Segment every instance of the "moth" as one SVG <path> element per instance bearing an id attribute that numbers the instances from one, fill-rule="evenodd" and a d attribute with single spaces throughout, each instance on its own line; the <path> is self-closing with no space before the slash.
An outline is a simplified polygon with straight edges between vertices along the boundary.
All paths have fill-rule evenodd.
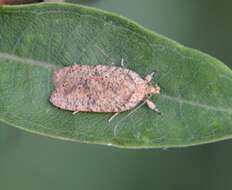
<path id="1" fill-rule="evenodd" d="M 120 113 L 131 109 L 137 106 L 140 102 L 144 101 L 149 108 L 157 112 L 160 112 L 155 103 L 149 100 L 150 95 L 160 94 L 160 87 L 156 85 L 154 86 L 150 84 L 153 77 L 154 72 L 148 75 L 143 79 L 139 74 L 129 69 L 119 66 L 97 65 L 92 66 L 90 65 L 85 65 L 75 64 L 75 65 L 64 67 L 53 72 L 53 81 L 55 88 L 50 97 L 50 102 L 54 105 L 62 109 L 73 111 L 74 113 L 79 112 L 105 112 Z"/>

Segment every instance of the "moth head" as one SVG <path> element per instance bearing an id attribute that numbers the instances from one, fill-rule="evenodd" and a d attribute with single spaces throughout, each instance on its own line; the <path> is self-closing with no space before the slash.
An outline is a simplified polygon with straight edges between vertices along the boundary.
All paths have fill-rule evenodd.
<path id="1" fill-rule="evenodd" d="M 160 92 L 160 87 L 159 86 L 155 86 L 149 85 L 146 89 L 146 94 L 149 95 L 159 94 Z"/>

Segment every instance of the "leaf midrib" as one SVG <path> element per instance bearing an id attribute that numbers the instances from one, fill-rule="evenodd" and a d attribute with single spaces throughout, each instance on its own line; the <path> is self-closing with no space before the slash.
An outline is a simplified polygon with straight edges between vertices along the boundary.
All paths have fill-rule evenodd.
<path id="1" fill-rule="evenodd" d="M 6 60 L 15 61 L 21 64 L 24 64 L 33 65 L 53 70 L 59 68 L 58 66 L 46 62 L 34 60 L 30 58 L 26 58 L 18 56 L 13 54 L 5 53 L 0 53 L 0 59 Z M 192 101 L 181 98 L 170 96 L 165 94 L 161 94 L 160 96 L 165 99 L 170 100 L 176 102 L 180 104 L 187 104 L 195 107 L 199 107 L 208 110 L 213 110 L 211 111 L 221 112 L 225 113 L 232 114 L 232 109 L 229 109 L 221 107 L 215 107 L 210 105 L 204 104 L 197 102 Z"/>
<path id="2" fill-rule="evenodd" d="M 39 61 L 28 58 L 20 57 L 13 54 L 4 53 L 0 53 L 0 59 L 6 60 L 15 61 L 21 64 L 26 64 L 38 66 L 43 67 L 49 69 L 55 69 L 59 68 L 58 66 L 51 64 L 50 64 L 46 62 Z"/>

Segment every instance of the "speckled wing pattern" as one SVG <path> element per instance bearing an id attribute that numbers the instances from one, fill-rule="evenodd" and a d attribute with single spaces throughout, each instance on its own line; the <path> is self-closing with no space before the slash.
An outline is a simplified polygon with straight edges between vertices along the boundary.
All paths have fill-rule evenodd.
<path id="1" fill-rule="evenodd" d="M 55 89 L 50 98 L 50 101 L 56 106 L 60 108 L 72 111 L 79 112 L 77 111 L 86 112 L 122 112 L 130 109 L 134 107 L 145 98 L 145 89 L 147 85 L 145 80 L 144 80 L 136 73 L 128 69 L 116 66 L 98 65 L 93 66 L 89 65 L 81 65 L 77 64 L 71 66 L 56 70 L 53 75 L 53 82 L 55 86 Z"/>

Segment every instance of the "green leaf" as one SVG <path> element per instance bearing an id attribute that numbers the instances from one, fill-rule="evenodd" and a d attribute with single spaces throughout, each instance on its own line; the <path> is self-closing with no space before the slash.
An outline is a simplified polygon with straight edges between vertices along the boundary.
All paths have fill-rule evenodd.
<path id="1" fill-rule="evenodd" d="M 232 132 L 232 71 L 216 59 L 192 49 L 188 48 L 144 28 L 125 18 L 113 14 L 90 8 L 83 7 L 71 4 L 35 4 L 23 6 L 4 6 L 0 8 L 0 122 L 23 129 L 27 131 L 61 139 L 83 142 L 103 144 L 111 144 L 115 146 L 140 148 L 151 147 L 173 147 L 199 144 L 231 138 Z M 70 112 L 56 108 L 49 103 L 49 97 L 53 89 L 52 74 L 55 69 L 76 63 L 81 64 L 120 64 L 121 58 L 125 60 L 127 67 L 143 76 L 155 70 L 157 74 L 153 82 L 158 84 L 161 88 L 161 95 L 157 97 L 152 97 L 161 111 L 162 115 L 157 114 L 144 105 L 135 110 L 128 112 L 121 113 L 110 122 L 107 120 L 113 115 L 109 113 L 79 113 L 75 116 Z"/>

